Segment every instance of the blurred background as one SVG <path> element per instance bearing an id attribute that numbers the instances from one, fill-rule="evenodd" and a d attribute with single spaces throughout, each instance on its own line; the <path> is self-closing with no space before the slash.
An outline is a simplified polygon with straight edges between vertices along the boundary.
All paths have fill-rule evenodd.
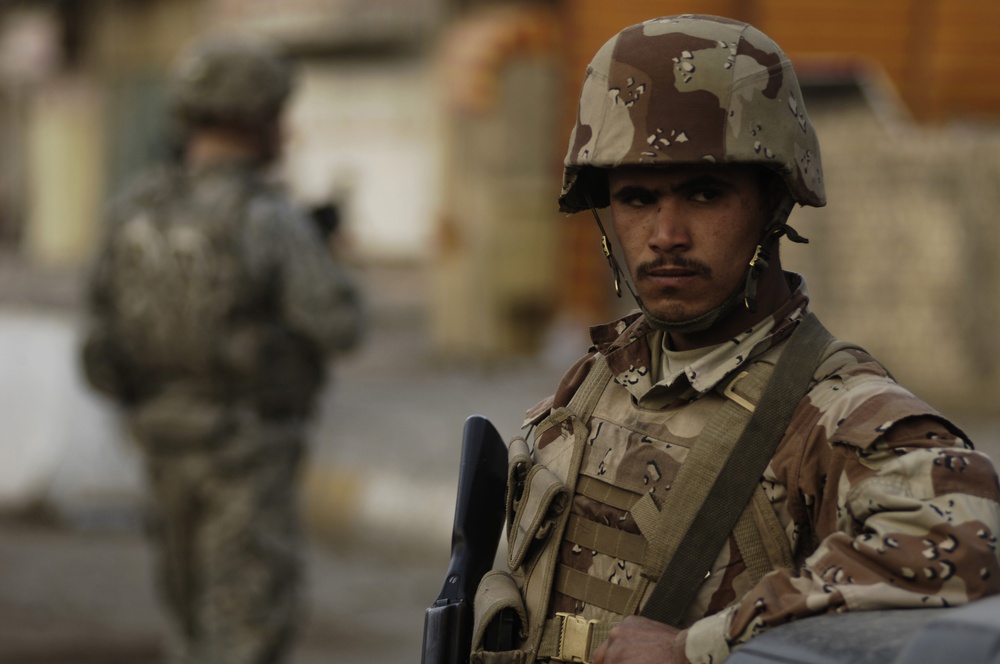
<path id="1" fill-rule="evenodd" d="M 792 222 L 812 243 L 785 247 L 784 262 L 807 278 L 815 309 L 833 333 L 866 346 L 909 388 L 958 421 L 988 453 L 999 447 L 1000 224 L 1000 4 L 971 0 L 687 0 L 555 0 L 518 3 L 488 0 L 0 0 L 0 512 L 7 514 L 0 539 L 0 645 L 0 662 L 155 661 L 157 620 L 139 528 L 143 488 L 135 459 L 111 409 L 84 389 L 74 359 L 82 277 L 101 228 L 102 207 L 134 173 L 171 155 L 164 96 L 165 75 L 177 51 L 199 36 L 218 31 L 258 33 L 278 43 L 299 67 L 280 176 L 303 209 L 337 211 L 336 249 L 352 261 L 371 302 L 373 329 L 365 348 L 338 364 L 316 425 L 314 459 L 304 495 L 313 532 L 314 606 L 301 661 L 415 662 L 423 608 L 433 599 L 445 569 L 462 419 L 475 411 L 489 415 L 506 438 L 516 433 L 523 410 L 548 394 L 564 367 L 586 349 L 585 328 L 632 307 L 615 299 L 592 219 L 561 216 L 555 206 L 563 157 L 586 64 L 603 42 L 624 26 L 655 16 L 685 12 L 719 14 L 751 22 L 775 39 L 794 61 L 821 142 L 830 204 L 793 213 Z"/>

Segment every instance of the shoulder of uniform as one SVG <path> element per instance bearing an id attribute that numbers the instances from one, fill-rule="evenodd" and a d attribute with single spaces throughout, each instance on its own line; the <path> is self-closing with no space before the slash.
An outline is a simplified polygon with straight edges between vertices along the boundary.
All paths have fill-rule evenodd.
<path id="1" fill-rule="evenodd" d="M 295 206 L 285 192 L 272 186 L 253 187 L 248 196 L 248 215 L 282 225 L 307 226 L 308 219 L 304 211 Z"/>
<path id="2" fill-rule="evenodd" d="M 522 428 L 535 426 L 545 419 L 552 410 L 554 395 L 550 395 L 527 410 L 522 424 Z"/>
<path id="3" fill-rule="evenodd" d="M 827 347 L 822 360 L 817 366 L 814 373 L 814 380 L 821 381 L 835 376 L 862 375 L 868 376 L 891 377 L 886 368 L 864 349 L 854 343 L 836 340 Z"/>
<path id="4" fill-rule="evenodd" d="M 140 173 L 127 183 L 115 199 L 114 204 L 120 208 L 128 206 L 133 207 L 139 205 L 158 203 L 162 199 L 171 195 L 179 185 L 179 169 L 164 165 L 155 167 Z"/>
<path id="5" fill-rule="evenodd" d="M 963 432 L 931 406 L 897 383 L 888 371 L 866 351 L 850 344 L 841 344 L 818 368 L 816 374 L 818 381 L 806 396 L 810 406 L 819 411 L 817 423 L 831 443 L 844 444 L 866 450 L 891 437 L 895 428 L 916 423 L 927 430 L 922 434 L 928 438 L 939 438 L 943 435 L 962 440 L 968 440 Z"/>
<path id="6" fill-rule="evenodd" d="M 547 397 L 528 409 L 522 426 L 527 427 L 537 425 L 555 408 L 566 406 L 583 383 L 593 367 L 598 357 L 598 353 L 593 352 L 584 356 L 571 366 L 561 380 L 554 394 Z"/>
<path id="7" fill-rule="evenodd" d="M 305 213 L 294 205 L 282 193 L 273 192 L 255 192 L 248 202 L 246 210 L 246 227 L 251 237 L 262 238 L 272 249 L 293 248 L 305 245 L 320 245 L 323 241 L 317 225 L 312 223 Z"/>

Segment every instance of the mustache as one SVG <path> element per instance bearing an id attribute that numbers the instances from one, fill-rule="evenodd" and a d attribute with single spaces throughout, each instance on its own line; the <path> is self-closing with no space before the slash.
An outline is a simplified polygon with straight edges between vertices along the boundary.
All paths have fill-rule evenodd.
<path id="1" fill-rule="evenodd" d="M 711 276 L 712 270 L 710 266 L 698 260 L 683 256 L 661 256 L 657 259 L 640 264 L 637 269 L 637 277 L 642 278 L 650 275 L 653 271 L 663 269 L 680 269 L 689 270 L 704 276 Z"/>

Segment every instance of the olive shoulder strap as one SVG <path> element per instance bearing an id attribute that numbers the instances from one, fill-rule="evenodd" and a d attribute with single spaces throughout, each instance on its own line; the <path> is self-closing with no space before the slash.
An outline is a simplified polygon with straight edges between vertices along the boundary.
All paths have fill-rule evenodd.
<path id="1" fill-rule="evenodd" d="M 752 372 L 737 377 L 726 389 L 731 390 L 742 377 L 748 389 L 760 395 L 759 400 L 729 399 L 717 416 L 711 419 L 682 466 L 658 514 L 643 564 L 643 576 L 656 584 L 641 612 L 643 616 L 676 626 L 683 619 L 703 580 L 744 510 L 787 427 L 796 408 L 809 389 L 814 373 L 834 339 L 811 312 L 802 321 L 787 342 L 770 376 Z"/>

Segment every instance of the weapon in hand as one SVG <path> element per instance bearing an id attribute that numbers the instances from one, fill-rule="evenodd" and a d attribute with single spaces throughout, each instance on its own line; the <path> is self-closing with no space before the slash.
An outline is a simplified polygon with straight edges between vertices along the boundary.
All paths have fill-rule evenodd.
<path id="1" fill-rule="evenodd" d="M 444 585 L 436 601 L 426 610 L 424 627 L 422 664 L 467 664 L 470 653 L 473 623 L 472 600 L 481 579 L 492 567 L 504 522 L 507 466 L 507 449 L 498 432 L 486 418 L 474 414 L 466 420 L 464 428 L 457 499 L 452 537 L 450 562 Z"/>

